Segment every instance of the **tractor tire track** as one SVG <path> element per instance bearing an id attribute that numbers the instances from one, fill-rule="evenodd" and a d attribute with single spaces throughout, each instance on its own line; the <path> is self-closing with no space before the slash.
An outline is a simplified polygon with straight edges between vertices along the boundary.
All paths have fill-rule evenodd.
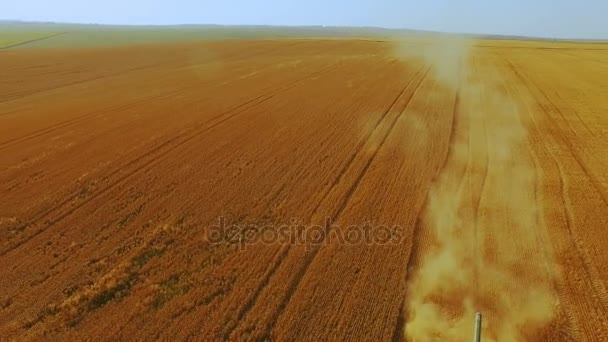
<path id="1" fill-rule="evenodd" d="M 345 165 L 341 168 L 333 182 L 324 193 L 321 199 L 317 203 L 311 214 L 310 218 L 314 217 L 317 213 L 320 206 L 331 192 L 339 183 L 343 176 L 350 167 L 356 157 L 364 147 L 380 124 L 385 118 L 394 108 L 397 103 L 403 96 L 408 88 L 421 71 L 422 68 L 415 73 L 409 81 L 398 94 L 388 107 L 376 121 L 372 130 L 362 139 L 348 159 Z M 243 310 L 238 314 L 236 322 L 239 322 L 245 317 L 255 304 L 272 277 L 280 267 L 287 256 L 291 246 L 292 245 L 288 244 L 283 246 L 279 252 L 279 257 L 276 261 L 270 268 L 269 272 L 263 277 L 263 281 L 248 301 Z M 223 335 L 223 340 L 229 340 L 230 335 L 238 328 L 238 323 L 234 327 L 230 328 L 228 332 Z"/>
<path id="2" fill-rule="evenodd" d="M 560 109 L 547 97 L 546 93 L 531 80 L 521 74 L 509 59 L 507 62 L 513 72 L 520 80 L 525 85 L 530 89 L 530 93 L 534 94 L 531 87 L 532 85 L 541 94 L 545 101 L 536 101 L 543 109 L 551 125 L 555 128 L 552 132 L 561 132 L 559 125 L 549 117 L 548 112 L 557 112 L 566 121 Z M 608 196 L 601 183 L 589 168 L 578 153 L 574 148 L 570 140 L 565 135 L 553 133 L 553 136 L 559 141 L 566 146 L 580 167 L 589 179 L 600 196 L 605 205 L 608 207 Z"/>
<path id="3" fill-rule="evenodd" d="M 346 193 L 336 211 L 331 215 L 332 221 L 338 219 L 346 207 L 359 184 L 378 154 L 378 152 L 383 146 L 398 121 L 406 110 L 412 99 L 429 72 L 430 68 L 427 68 L 424 74 L 414 88 L 413 92 L 406 101 L 403 110 L 395 118 L 380 142 L 354 181 L 349 187 Z M 300 285 L 302 280 L 308 269 L 315 259 L 320 249 L 320 243 L 313 251 L 307 254 L 302 266 L 298 270 L 287 288 L 286 295 L 281 302 L 277 311 L 273 316 L 266 328 L 264 336 L 270 339 L 271 333 L 282 314 L 287 307 Z M 331 224 L 327 222 L 325 223 L 323 239 L 327 238 Z M 339 179 L 343 176 L 339 174 Z M 378 123 L 376 130 L 380 125 Z"/>
<path id="4" fill-rule="evenodd" d="M 483 126 L 485 146 L 485 162 L 483 168 L 483 174 L 481 178 L 481 185 L 478 194 L 478 198 L 476 198 L 473 209 L 474 230 L 473 234 L 474 246 L 473 245 L 474 260 L 480 260 L 479 251 L 482 250 L 481 235 L 479 224 L 479 213 L 488 177 L 489 163 L 489 157 L 490 153 L 486 119 L 484 116 L 483 122 Z M 478 261 L 478 265 L 474 265 L 474 277 L 479 278 L 480 266 Z"/>
<path id="5" fill-rule="evenodd" d="M 415 262 L 418 262 L 414 256 L 417 255 L 419 246 L 422 243 L 420 233 L 424 220 L 424 214 L 427 209 L 429 200 L 428 196 L 433 185 L 437 183 L 442 174 L 446 171 L 449 163 L 453 158 L 455 147 L 458 127 L 462 125 L 459 118 L 460 114 L 459 108 L 460 106 L 460 95 L 458 92 L 455 97 L 454 105 L 452 113 L 452 117 L 446 151 L 441 165 L 437 170 L 429 183 L 429 187 L 426 191 L 425 201 L 419 210 L 416 216 L 416 224 L 412 234 L 412 243 L 413 241 L 411 252 L 408 258 L 407 265 L 408 275 L 410 270 L 413 270 Z M 409 275 L 405 280 L 409 283 Z"/>
<path id="6" fill-rule="evenodd" d="M 461 123 L 459 119 L 460 113 L 460 94 L 458 91 L 455 96 L 448 139 L 443 160 L 430 181 L 423 197 L 425 200 L 417 211 L 416 220 L 410 240 L 411 245 L 410 252 L 407 256 L 405 278 L 405 284 L 408 284 L 413 273 L 415 265 L 419 262 L 420 248 L 423 243 L 421 233 L 423 229 L 424 221 L 424 214 L 427 210 L 431 188 L 436 183 L 447 168 L 449 162 L 453 157 L 456 140 L 457 130 Z M 398 317 L 395 325 L 392 340 L 394 342 L 401 342 L 405 341 L 405 337 L 404 330 L 407 319 L 407 295 L 405 295 L 401 304 Z"/>
<path id="7" fill-rule="evenodd" d="M 543 232 L 537 232 L 536 234 L 538 245 L 542 251 L 547 279 L 552 282 L 552 289 L 561 306 L 567 301 L 564 295 L 564 291 L 559 282 L 554 280 L 554 274 L 552 262 L 553 259 L 552 254 L 554 253 L 550 239 L 546 230 Z M 534 142 L 529 139 L 527 149 L 534 166 L 534 201 L 539 208 L 542 208 L 543 201 L 541 191 L 542 178 L 541 176 L 542 170 L 538 153 L 532 147 Z M 566 320 L 566 324 L 560 324 L 559 333 L 568 335 L 569 341 L 573 339 L 572 334 L 577 335 L 577 340 L 580 339 L 580 331 L 577 330 L 578 323 L 571 311 L 562 309 L 557 314 L 557 316 L 564 315 L 567 317 L 558 318 L 558 320 Z M 543 208 L 536 215 L 536 225 L 539 227 L 547 227 L 542 216 Z M 520 117 L 524 115 L 520 113 Z"/>
<path id="8" fill-rule="evenodd" d="M 603 313 L 607 312 L 605 303 L 608 298 L 603 283 L 600 282 L 598 277 L 593 277 L 591 269 L 594 267 L 586 254 L 583 247 L 573 231 L 573 227 L 572 218 L 573 216 L 569 202 L 567 199 L 566 181 L 563 172 L 562 167 L 557 160 L 553 159 L 559 176 L 559 188 L 561 204 L 565 224 L 570 243 L 574 248 L 578 257 L 584 273 L 586 286 L 591 290 L 591 298 L 587 299 L 588 305 L 594 309 L 594 313 L 588 313 L 591 317 L 598 318 L 603 322 L 608 322 L 608 317 Z M 584 319 L 583 322 L 590 322 L 590 319 Z M 589 326 L 584 330 L 588 331 Z M 593 273 L 597 274 L 597 270 Z"/>
<path id="9" fill-rule="evenodd" d="M 561 164 L 550 151 L 546 141 L 543 139 L 539 139 L 538 146 L 544 150 L 544 154 L 551 160 L 554 165 L 553 169 L 557 170 L 559 185 L 559 198 L 561 202 L 562 214 L 568 237 L 567 242 L 578 259 L 581 266 L 577 269 L 582 269 L 584 273 L 584 277 L 583 281 L 592 294 L 589 298 L 585 298 L 588 307 L 594 308 L 595 314 L 591 315 L 593 317 L 602 317 L 601 321 L 608 321 L 605 315 L 606 309 L 605 303 L 608 298 L 603 283 L 598 284 L 598 278 L 591 275 L 598 272 L 591 272 L 593 266 L 589 258 L 585 256 L 584 249 L 581 245 L 572 228 L 572 213 L 567 198 L 566 182 Z M 571 311 L 565 308 L 570 324 L 573 324 L 571 331 L 577 336 L 581 337 L 581 331 L 577 327 L 581 325 L 580 320 L 575 318 Z M 527 110 L 529 121 L 534 129 L 536 135 L 542 136 L 541 126 Z M 555 284 L 560 303 L 566 304 L 564 299 L 568 297 L 560 289 L 559 285 Z M 525 82 L 523 82 L 520 76 L 516 75 L 527 89 L 529 94 L 533 94 Z M 593 320 L 586 318 L 582 322 L 588 322 Z M 563 289 L 571 293 L 572 289 Z M 561 140 L 554 137 L 557 142 Z M 591 327 L 585 327 L 585 331 Z M 596 308 L 598 304 L 601 308 Z M 547 117 L 550 122 L 551 118 Z M 583 323 L 583 326 L 587 325 Z"/>
<path id="10" fill-rule="evenodd" d="M 405 93 L 408 88 L 423 69 L 421 68 L 416 72 L 393 101 L 388 108 L 375 123 L 374 127 L 356 147 L 354 151 L 350 156 L 346 163 L 340 170 L 332 183 L 312 211 L 311 217 L 313 217 L 317 214 L 320 207 L 334 188 L 336 188 L 354 161 L 357 155 L 361 152 L 363 148 L 369 141 L 374 132 L 375 132 L 386 117 L 394 108 L 399 100 Z"/>
<path id="11" fill-rule="evenodd" d="M 596 296 L 601 299 L 601 303 L 604 309 L 608 302 L 608 292 L 599 277 L 591 277 L 590 267 L 594 269 L 594 274 L 598 274 L 587 255 L 583 252 L 583 248 L 573 234 L 571 218 L 573 217 L 568 202 L 565 197 L 566 196 L 565 181 L 561 164 L 554 158 L 556 157 L 551 154 L 553 160 L 559 172 L 560 183 L 562 188 L 562 204 L 565 211 L 564 214 L 567 220 L 566 225 L 572 241 L 575 245 L 582 262 L 589 281 L 593 283 L 593 288 Z M 599 193 L 601 198 L 608 207 L 607 199 L 604 196 L 601 185 L 597 179 L 587 167 L 578 154 L 574 150 L 569 140 L 562 134 L 552 134 L 554 139 L 567 147 L 577 164 L 583 171 Z M 530 94 L 534 94 L 529 84 L 525 80 L 523 76 L 517 71 L 511 62 L 507 60 L 507 62 L 513 71 L 520 80 L 524 86 L 528 88 Z M 548 107 L 543 105 L 540 101 L 536 102 L 543 108 L 547 120 L 554 129 L 550 132 L 559 132 L 557 125 L 547 113 Z M 546 143 L 543 145 L 547 151 Z M 546 100 L 549 101 L 544 94 L 543 94 Z M 559 110 L 557 107 L 553 109 Z M 538 130 L 538 125 L 535 123 Z"/>

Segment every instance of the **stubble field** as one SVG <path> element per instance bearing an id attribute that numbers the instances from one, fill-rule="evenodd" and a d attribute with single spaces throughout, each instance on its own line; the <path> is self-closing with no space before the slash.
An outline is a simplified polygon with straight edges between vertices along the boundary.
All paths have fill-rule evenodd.
<path id="1" fill-rule="evenodd" d="M 145 45 L 108 48 L 2 50 L 0 58 L 0 336 L 10 339 L 173 339 L 222 340 L 470 340 L 475 310 L 484 313 L 484 341 L 608 341 L 608 99 L 608 45 L 519 41 L 409 39 L 403 41 L 288 39 Z"/>

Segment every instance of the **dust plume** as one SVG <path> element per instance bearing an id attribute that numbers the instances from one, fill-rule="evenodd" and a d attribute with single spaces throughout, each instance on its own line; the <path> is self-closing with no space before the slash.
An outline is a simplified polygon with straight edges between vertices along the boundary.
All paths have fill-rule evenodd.
<path id="1" fill-rule="evenodd" d="M 415 61 L 422 62 L 431 66 L 431 72 L 434 78 L 438 80 L 443 87 L 447 87 L 451 89 L 457 89 L 464 74 L 466 74 L 468 65 L 466 62 L 468 58 L 471 45 L 471 40 L 455 35 L 448 36 L 440 35 L 435 36 L 426 36 L 398 41 L 395 47 L 395 53 L 397 57 L 407 61 Z"/>
<path id="2" fill-rule="evenodd" d="M 419 236 L 407 287 L 405 336 L 411 341 L 467 341 L 472 339 L 475 311 L 484 314 L 483 341 L 518 341 L 531 339 L 553 319 L 556 301 L 552 285 L 557 269 L 551 252 L 543 241 L 545 228 L 535 198 L 535 169 L 526 148 L 527 133 L 516 103 L 505 91 L 504 82 L 490 56 L 472 54 L 471 43 L 465 39 L 449 37 L 423 41 L 417 46 L 402 46 L 397 51 L 400 56 L 415 58 L 430 66 L 431 76 L 441 84 L 438 91 L 456 93 L 459 99 L 454 121 L 455 125 L 446 164 L 433 182 L 418 231 Z"/>

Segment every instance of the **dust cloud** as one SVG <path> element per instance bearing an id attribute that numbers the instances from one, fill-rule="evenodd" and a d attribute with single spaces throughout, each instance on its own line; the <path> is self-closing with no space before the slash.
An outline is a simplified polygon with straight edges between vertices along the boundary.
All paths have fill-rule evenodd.
<path id="1" fill-rule="evenodd" d="M 475 312 L 484 314 L 483 341 L 517 341 L 533 339 L 553 318 L 556 302 L 552 284 L 558 268 L 546 242 L 545 229 L 535 196 L 535 168 L 526 147 L 527 131 L 522 122 L 517 104 L 505 91 L 504 81 L 490 57 L 472 54 L 471 41 L 456 37 L 433 38 L 397 47 L 397 54 L 410 60 L 416 59 L 430 66 L 430 75 L 441 84 L 439 91 L 457 93 L 459 98 L 450 150 L 446 164 L 432 185 L 418 232 L 419 237 L 407 286 L 405 337 L 411 341 L 467 341 L 472 340 Z"/>

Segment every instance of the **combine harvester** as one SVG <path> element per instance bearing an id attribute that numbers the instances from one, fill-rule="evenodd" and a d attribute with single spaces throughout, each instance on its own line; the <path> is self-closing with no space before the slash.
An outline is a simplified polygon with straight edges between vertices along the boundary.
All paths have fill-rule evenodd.
<path id="1" fill-rule="evenodd" d="M 481 334 L 482 320 L 482 316 L 480 312 L 477 312 L 476 314 L 475 321 L 474 340 L 474 342 L 481 342 Z"/>

